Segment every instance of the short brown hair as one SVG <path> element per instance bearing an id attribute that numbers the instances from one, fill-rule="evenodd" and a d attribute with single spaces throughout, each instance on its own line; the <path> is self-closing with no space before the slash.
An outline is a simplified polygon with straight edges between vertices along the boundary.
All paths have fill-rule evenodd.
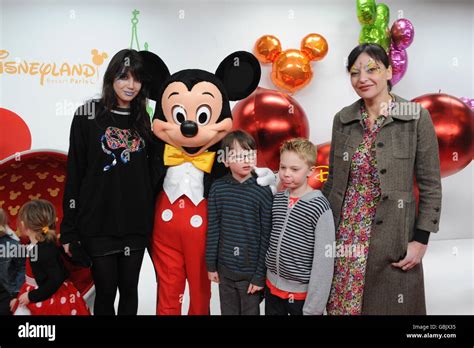
<path id="1" fill-rule="evenodd" d="M 248 132 L 241 130 L 234 130 L 226 135 L 223 139 L 221 145 L 222 152 L 223 150 L 227 157 L 227 155 L 230 151 L 234 149 L 236 142 L 245 150 L 256 150 L 257 148 L 255 140 Z"/>
<path id="2" fill-rule="evenodd" d="M 283 142 L 282 146 L 280 148 L 280 155 L 286 151 L 290 151 L 294 152 L 299 155 L 299 157 L 307 163 L 309 167 L 315 166 L 317 154 L 316 147 L 314 144 L 307 139 L 303 138 L 295 138 Z"/>
<path id="3" fill-rule="evenodd" d="M 18 223 L 23 222 L 26 227 L 36 233 L 36 239 L 41 242 L 44 241 L 56 241 L 56 210 L 52 203 L 46 200 L 40 199 L 36 200 L 33 200 L 26 203 L 21 207 L 18 216 Z"/>
<path id="4" fill-rule="evenodd" d="M 237 142 L 243 149 L 250 150 L 256 150 L 256 144 L 255 140 L 248 132 L 241 130 L 235 130 L 227 134 L 223 139 L 221 147 L 224 151 L 226 148 L 231 149 L 234 147 L 234 143 Z"/>

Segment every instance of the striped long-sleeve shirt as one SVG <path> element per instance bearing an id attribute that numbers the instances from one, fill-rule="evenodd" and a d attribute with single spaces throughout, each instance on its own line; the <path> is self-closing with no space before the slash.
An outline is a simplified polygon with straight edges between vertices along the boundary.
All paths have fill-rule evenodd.
<path id="1" fill-rule="evenodd" d="M 206 264 L 209 272 L 216 272 L 233 280 L 249 280 L 253 285 L 263 286 L 266 272 L 265 259 L 271 227 L 271 211 L 273 196 L 270 187 L 262 187 L 257 184 L 256 178 L 252 177 L 241 183 L 234 179 L 231 174 L 215 181 L 211 187 L 208 200 L 208 228 L 206 252 Z"/>
<path id="2" fill-rule="evenodd" d="M 319 190 L 312 191 L 301 197 L 293 207 L 289 209 L 289 190 L 275 194 L 272 210 L 272 230 L 266 258 L 267 274 L 267 279 L 277 288 L 287 292 L 306 292 L 307 294 L 303 310 L 303 314 L 322 314 L 326 305 L 332 281 L 334 266 L 334 253 L 326 253 L 328 249 L 334 246 L 335 234 L 333 215 L 328 201 Z"/>

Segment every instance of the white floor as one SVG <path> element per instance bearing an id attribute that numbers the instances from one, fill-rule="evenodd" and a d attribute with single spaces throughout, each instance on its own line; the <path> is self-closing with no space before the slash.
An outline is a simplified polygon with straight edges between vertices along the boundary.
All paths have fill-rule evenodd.
<path id="1" fill-rule="evenodd" d="M 458 239 L 454 240 L 431 241 L 424 259 L 425 288 L 426 294 L 427 310 L 428 314 L 439 315 L 470 315 L 474 314 L 474 273 L 473 269 L 474 259 L 474 239 Z"/>
<path id="2" fill-rule="evenodd" d="M 426 301 L 428 314 L 437 315 L 470 315 L 474 314 L 474 282 L 473 267 L 474 239 L 459 239 L 456 240 L 431 241 L 424 259 Z M 139 314 L 154 315 L 155 311 L 156 292 L 155 273 L 149 256 L 145 253 L 139 284 Z M 211 309 L 211 314 L 217 315 L 220 313 L 218 287 L 214 282 L 212 286 Z M 189 296 L 186 288 L 183 304 L 183 313 L 187 313 L 189 302 Z M 263 302 L 261 308 L 263 314 Z"/>

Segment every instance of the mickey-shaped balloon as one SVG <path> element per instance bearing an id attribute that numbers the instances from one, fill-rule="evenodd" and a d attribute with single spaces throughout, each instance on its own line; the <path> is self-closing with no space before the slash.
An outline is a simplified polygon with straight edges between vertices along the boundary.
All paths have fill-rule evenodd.
<path id="1" fill-rule="evenodd" d="M 162 189 L 158 194 L 155 209 L 155 220 L 151 246 L 151 253 L 158 280 L 157 314 L 180 315 L 186 280 L 188 281 L 190 298 L 189 314 L 209 314 L 210 292 L 210 285 L 205 264 L 205 252 L 207 225 L 207 202 L 206 197 L 213 180 L 225 174 L 227 170 L 217 154 L 222 139 L 232 128 L 232 116 L 229 102 L 246 98 L 257 88 L 261 73 L 259 62 L 251 53 L 239 51 L 228 56 L 222 61 L 214 74 L 209 72 L 197 69 L 182 70 L 170 76 L 169 71 L 164 62 L 156 55 L 150 52 L 140 52 L 145 60 L 147 68 L 153 76 L 153 86 L 150 97 L 157 101 L 153 121 L 153 132 L 159 138 L 158 153 L 160 157 L 157 171 L 162 174 Z"/>
<path id="2" fill-rule="evenodd" d="M 408 57 L 406 49 L 413 42 L 414 36 L 414 29 L 413 25 L 408 19 L 400 18 L 394 22 L 390 31 L 388 28 L 390 13 L 388 6 L 382 3 L 376 4 L 375 0 L 357 0 L 356 4 L 358 20 L 362 26 L 359 38 L 359 43 L 376 43 L 383 47 L 389 55 L 392 72 L 391 84 L 394 86 L 402 79 L 406 72 L 408 64 Z"/>
<path id="3" fill-rule="evenodd" d="M 392 67 L 392 77 L 391 82 L 393 86 L 401 80 L 407 71 L 408 63 L 408 55 L 406 51 L 413 41 L 415 31 L 412 23 L 408 19 L 400 18 L 393 23 L 391 30 L 391 40 L 389 56 L 390 60 L 390 64 Z"/>
<path id="4" fill-rule="evenodd" d="M 259 38 L 255 44 L 254 52 L 261 63 L 272 63 L 272 69 L 271 78 L 274 84 L 279 88 L 289 92 L 292 94 L 309 84 L 313 76 L 311 61 L 320 61 L 325 57 L 328 51 L 328 44 L 326 40 L 322 35 L 316 33 L 312 33 L 305 36 L 302 40 L 300 46 L 300 50 L 296 49 L 292 49 L 282 50 L 280 42 L 278 38 L 272 35 L 265 35 Z"/>
<path id="5" fill-rule="evenodd" d="M 362 25 L 358 43 L 375 43 L 380 45 L 387 51 L 389 50 L 390 42 L 390 32 L 388 28 L 389 18 L 389 10 L 388 6 L 382 3 L 376 4 L 375 0 L 357 0 L 356 6 L 357 10 L 357 16 L 361 25 Z"/>

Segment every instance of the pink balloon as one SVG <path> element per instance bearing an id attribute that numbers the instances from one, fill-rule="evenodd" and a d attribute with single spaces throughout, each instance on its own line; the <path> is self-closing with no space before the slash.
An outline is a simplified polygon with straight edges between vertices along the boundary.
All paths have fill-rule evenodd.
<path id="1" fill-rule="evenodd" d="M 413 41 L 415 32 L 414 33 L 414 28 L 412 23 L 408 19 L 402 18 L 395 21 L 392 26 L 391 31 L 391 36 L 392 42 L 396 49 L 401 50 L 408 48 Z"/>
<path id="2" fill-rule="evenodd" d="M 407 52 L 403 49 L 404 50 L 399 50 L 395 48 L 392 42 L 390 49 L 390 63 L 392 67 L 392 77 L 391 82 L 393 86 L 402 79 L 406 72 L 408 64 L 408 59 Z"/>
<path id="3" fill-rule="evenodd" d="M 460 97 L 459 99 L 461 100 L 470 107 L 471 110 L 474 111 L 474 99 L 473 99 L 466 97 Z"/>

